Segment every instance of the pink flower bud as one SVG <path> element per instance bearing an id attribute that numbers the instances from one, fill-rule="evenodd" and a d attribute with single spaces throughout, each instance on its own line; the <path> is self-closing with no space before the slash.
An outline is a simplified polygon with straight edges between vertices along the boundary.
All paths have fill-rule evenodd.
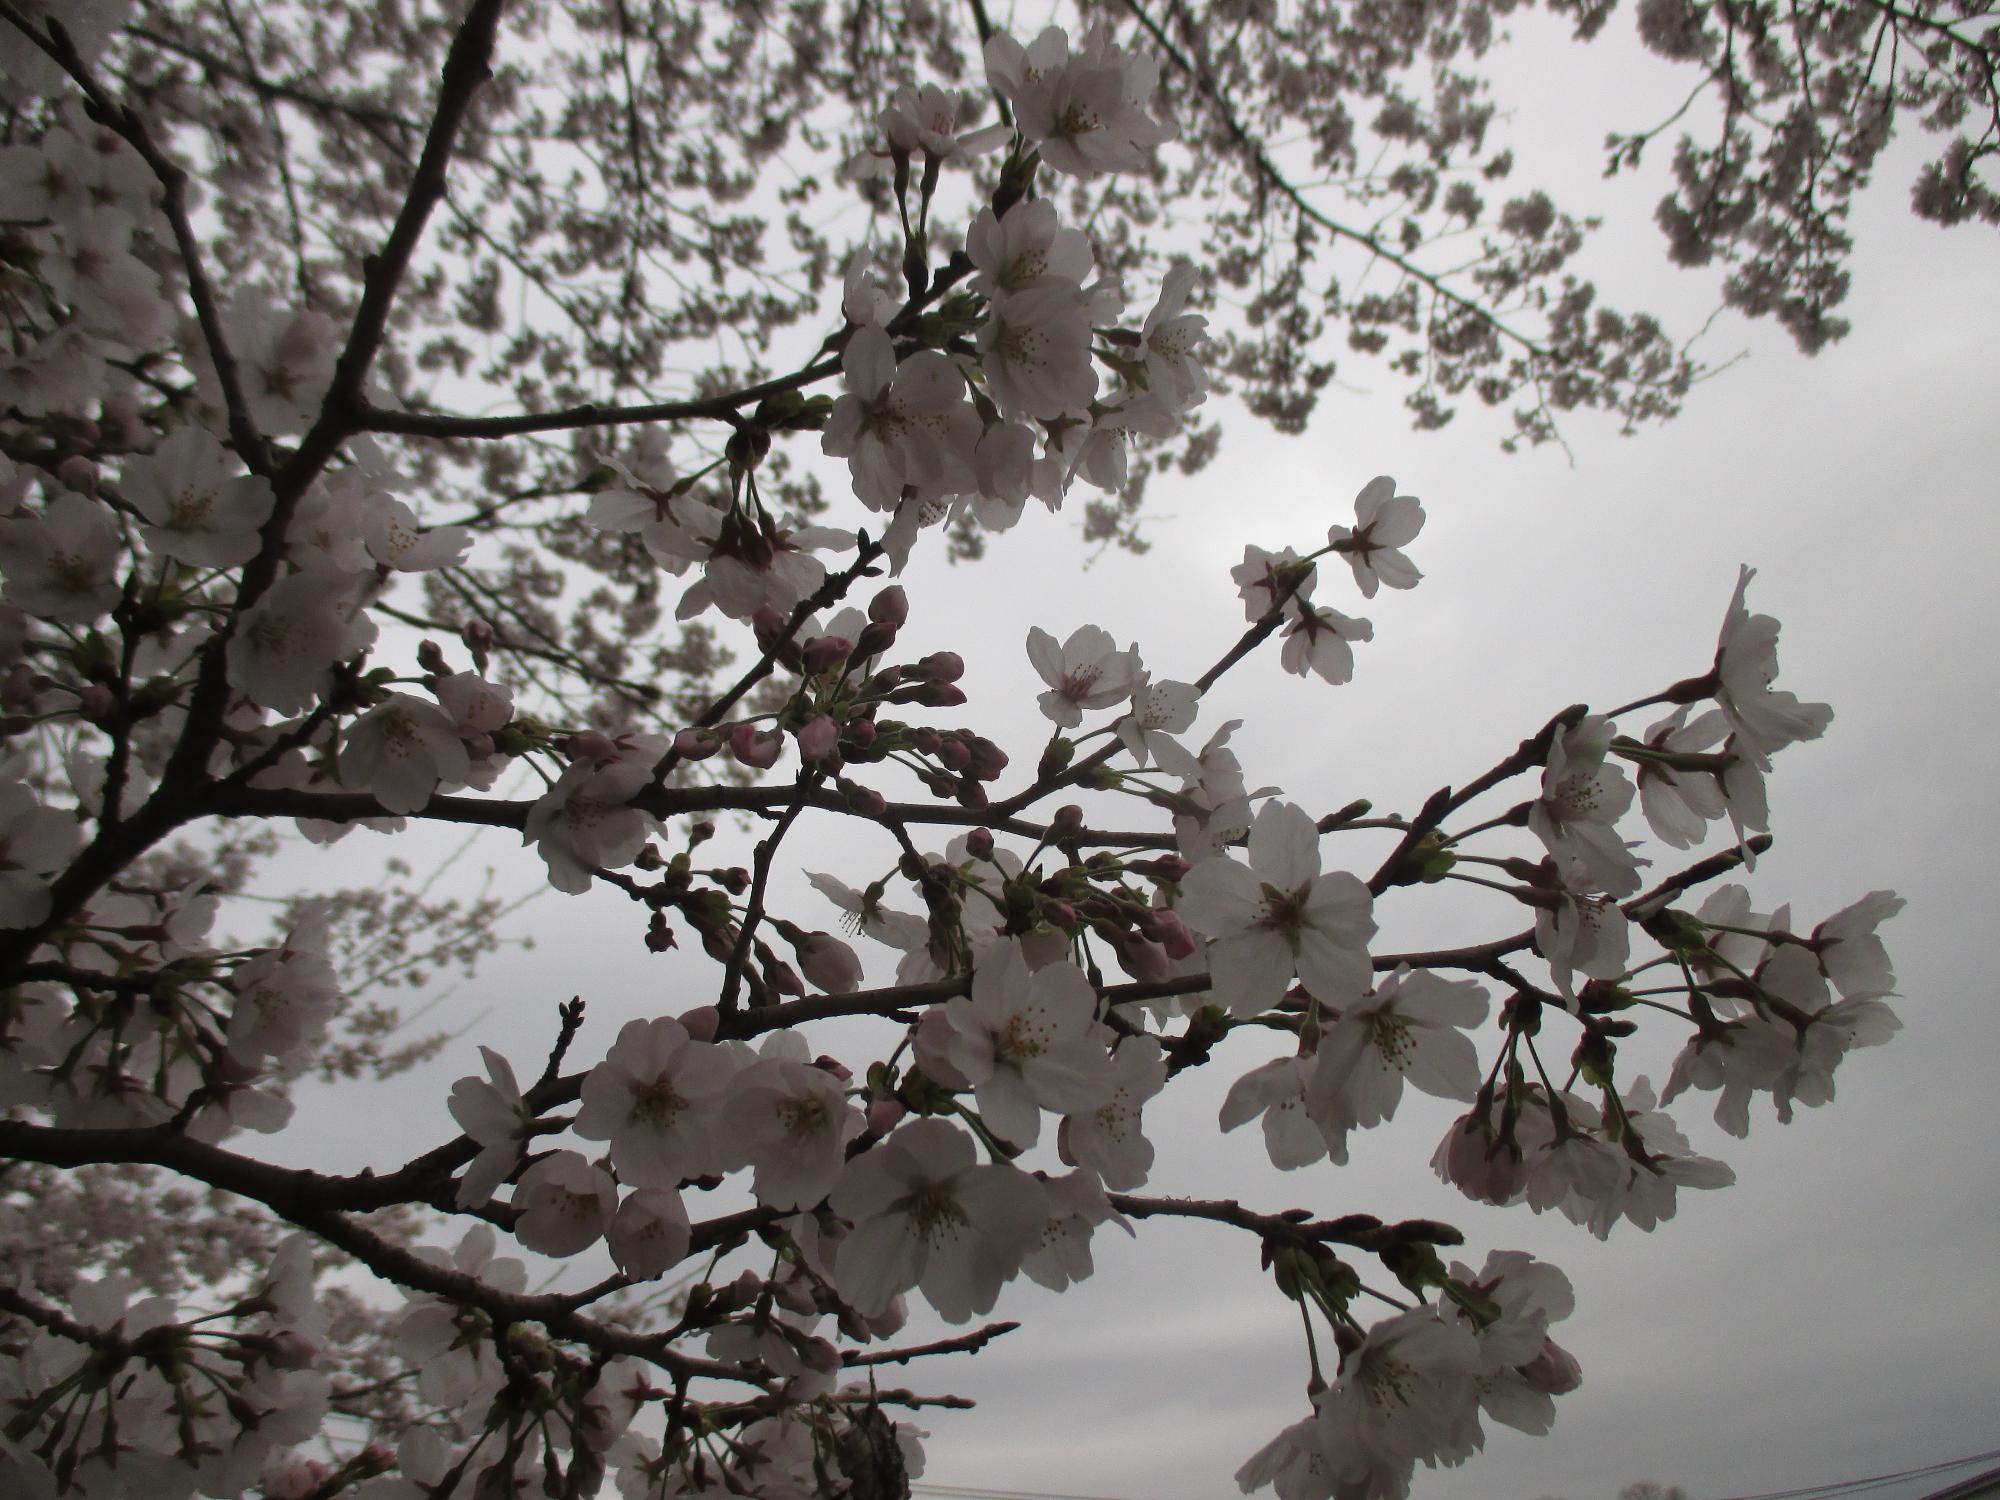
<path id="1" fill-rule="evenodd" d="M 754 724 L 745 723 L 736 725 L 730 732 L 730 749 L 739 762 L 756 769 L 765 769 L 775 764 L 782 748 L 783 738 L 778 733 L 759 731 Z"/>
<path id="2" fill-rule="evenodd" d="M 911 738 L 912 747 L 920 754 L 936 754 L 943 740 L 937 731 L 927 726 L 923 726 L 912 731 Z"/>
<path id="3" fill-rule="evenodd" d="M 851 1081 L 853 1077 L 852 1071 L 837 1059 L 824 1053 L 814 1058 L 812 1066 L 827 1073 L 843 1083 Z"/>
<path id="4" fill-rule="evenodd" d="M 712 731 L 704 728 L 689 728 L 678 731 L 672 744 L 675 751 L 683 760 L 697 761 L 705 759 L 717 752 L 721 747 L 721 741 Z"/>
<path id="5" fill-rule="evenodd" d="M 495 643 L 495 633 L 491 624 L 483 620 L 475 619 L 465 623 L 460 632 L 461 640 L 471 652 L 482 655 L 491 650 Z"/>
<path id="6" fill-rule="evenodd" d="M 601 765 L 609 765 L 618 759 L 617 746 L 610 736 L 601 731 L 591 730 L 570 737 L 564 747 L 573 761 L 589 761 Z"/>
<path id="7" fill-rule="evenodd" d="M 942 651 L 928 655 L 920 660 L 911 671 L 911 675 L 925 681 L 940 684 L 956 683 L 964 674 L 964 661 L 956 652 Z"/>
<path id="8" fill-rule="evenodd" d="M 891 585 L 877 592 L 868 605 L 867 614 L 871 622 L 899 627 L 907 622 L 909 608 L 906 592 L 900 585 Z"/>
<path id="9" fill-rule="evenodd" d="M 1168 978 L 1172 970 L 1164 947 L 1135 933 L 1116 933 L 1112 940 L 1121 968 L 1134 979 L 1143 982 L 1154 982 Z"/>
<path id="10" fill-rule="evenodd" d="M 900 629 L 892 624 L 872 622 L 863 628 L 855 644 L 855 655 L 864 660 L 877 656 L 894 645 Z"/>
<path id="11" fill-rule="evenodd" d="M 1049 836 L 1053 840 L 1073 837 L 1084 829 L 1084 811 L 1078 804 L 1065 804 L 1057 809 L 1049 823 Z"/>
<path id="12" fill-rule="evenodd" d="M 807 992 L 805 983 L 791 964 L 773 958 L 765 966 L 765 979 L 770 988 L 780 994 L 795 997 L 803 997 Z"/>
<path id="13" fill-rule="evenodd" d="M 770 604 L 766 603 L 757 609 L 751 620 L 754 635 L 761 650 L 770 651 L 781 637 L 788 622 L 786 616 Z"/>
<path id="14" fill-rule="evenodd" d="M 108 687 L 97 683 L 91 683 L 84 686 L 79 692 L 79 712 L 84 718 L 93 722 L 101 722 L 108 719 L 117 711 L 117 699 Z"/>
<path id="15" fill-rule="evenodd" d="M 441 646 L 435 641 L 428 638 L 420 642 L 417 651 L 417 660 L 420 667 L 425 672 L 437 675 L 449 675 L 451 670 L 446 661 Z"/>
<path id="16" fill-rule="evenodd" d="M 1004 771 L 1009 762 L 1007 755 L 994 742 L 982 736 L 972 735 L 963 738 L 972 756 L 971 770 L 974 776 L 981 781 L 996 781 Z"/>
<path id="17" fill-rule="evenodd" d="M 904 1119 L 908 1111 L 900 1100 L 890 1097 L 873 1100 L 866 1112 L 866 1129 L 874 1135 L 885 1135 Z"/>
<path id="18" fill-rule="evenodd" d="M 994 847 L 994 839 L 990 829 L 983 827 L 976 827 L 966 837 L 966 847 L 968 854 L 974 858 L 983 860 L 991 858 Z"/>
<path id="19" fill-rule="evenodd" d="M 810 1281 L 805 1276 L 792 1276 L 770 1283 L 771 1296 L 776 1304 L 799 1315 L 810 1317 L 818 1311 Z"/>
<path id="20" fill-rule="evenodd" d="M 877 728 L 873 721 L 868 719 L 857 719 L 848 723 L 845 728 L 844 737 L 849 744 L 857 749 L 866 749 L 872 746 L 878 736 Z"/>
<path id="21" fill-rule="evenodd" d="M 794 941 L 794 948 L 806 979 L 828 994 L 848 994 L 858 988 L 863 978 L 862 966 L 854 952 L 846 943 L 824 931 L 816 931 Z"/>
<path id="22" fill-rule="evenodd" d="M 830 716 L 822 714 L 814 718 L 796 732 L 800 756 L 807 761 L 820 760 L 831 754 L 839 744 L 840 732 L 839 726 Z"/>
<path id="23" fill-rule="evenodd" d="M 943 739 L 937 752 L 937 758 L 941 764 L 951 771 L 960 772 L 967 770 L 972 762 L 972 753 L 969 747 L 961 740 L 954 737 Z"/>
<path id="24" fill-rule="evenodd" d="M 838 784 L 846 804 L 855 812 L 865 817 L 879 817 L 887 810 L 887 800 L 877 790 L 852 782 L 843 780 Z"/>
<path id="25" fill-rule="evenodd" d="M 806 673 L 814 675 L 840 667 L 848 660 L 854 649 L 854 643 L 843 636 L 820 636 L 805 644 L 801 652 L 802 662 Z"/>
<path id="26" fill-rule="evenodd" d="M 705 1042 L 713 1042 L 717 1033 L 720 1017 L 717 1007 L 711 1003 L 693 1008 L 679 1016 L 679 1022 L 692 1039 Z"/>
<path id="27" fill-rule="evenodd" d="M 921 683 L 912 700 L 925 707 L 941 708 L 961 706 L 968 701 L 965 692 L 953 684 Z"/>
<path id="28" fill-rule="evenodd" d="M 1518 1371 L 1531 1387 L 1551 1396 L 1565 1394 L 1579 1388 L 1582 1378 L 1580 1365 L 1573 1355 L 1549 1338 L 1545 1338 L 1540 1352 L 1529 1362 L 1518 1367 Z"/>
<path id="29" fill-rule="evenodd" d="M 1155 914 L 1156 932 L 1152 935 L 1160 943 L 1170 958 L 1177 961 L 1190 957 L 1199 948 L 1199 941 L 1177 911 L 1161 910 Z"/>

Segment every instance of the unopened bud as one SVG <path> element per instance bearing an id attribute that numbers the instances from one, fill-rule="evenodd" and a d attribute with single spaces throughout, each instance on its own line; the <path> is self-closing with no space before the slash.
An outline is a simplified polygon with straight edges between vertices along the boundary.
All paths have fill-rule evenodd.
<path id="1" fill-rule="evenodd" d="M 1084 828 L 1084 812 L 1079 804 L 1065 804 L 1056 810 L 1049 823 L 1049 837 L 1052 842 L 1077 836 Z"/>
<path id="2" fill-rule="evenodd" d="M 840 739 L 840 726 L 829 716 L 822 714 L 813 719 L 799 729 L 796 736 L 801 757 L 808 761 L 817 761 L 832 755 Z"/>
<path id="3" fill-rule="evenodd" d="M 767 769 L 777 761 L 782 745 L 782 736 L 776 733 L 759 731 L 754 724 L 742 723 L 731 729 L 729 741 L 731 750 L 739 762 L 756 769 Z"/>
<path id="4" fill-rule="evenodd" d="M 802 660 L 806 673 L 814 675 L 835 669 L 846 663 L 854 650 L 854 643 L 843 636 L 820 636 L 806 643 L 802 649 Z"/>
<path id="5" fill-rule="evenodd" d="M 447 663 L 440 645 L 435 641 L 427 638 L 420 643 L 417 652 L 417 660 L 420 667 L 426 673 L 442 676 L 450 675 L 451 670 Z"/>
<path id="6" fill-rule="evenodd" d="M 895 1128 L 907 1114 L 907 1110 L 900 1100 L 890 1097 L 875 1100 L 869 1106 L 866 1113 L 867 1130 L 874 1135 L 885 1135 Z"/>
<path id="7" fill-rule="evenodd" d="M 846 804 L 856 813 L 865 817 L 880 817 L 886 810 L 888 805 L 885 797 L 877 791 L 861 784 L 843 780 L 838 785 Z"/>
<path id="8" fill-rule="evenodd" d="M 956 652 L 940 651 L 922 658 L 911 670 L 909 675 L 938 684 L 956 683 L 964 674 L 964 661 Z"/>
<path id="9" fill-rule="evenodd" d="M 693 1039 L 706 1042 L 713 1041 L 718 1031 L 720 1016 L 716 1005 L 709 1004 L 692 1008 L 679 1017 L 680 1023 Z"/>
<path id="10" fill-rule="evenodd" d="M 117 699 L 110 689 L 99 683 L 91 683 L 84 686 L 79 692 L 79 713 L 87 720 L 100 723 L 110 719 L 117 711 Z"/>
<path id="11" fill-rule="evenodd" d="M 677 732 L 673 744 L 674 752 L 684 760 L 695 761 L 703 760 L 716 753 L 721 747 L 721 741 L 711 730 L 704 728 L 689 728 Z"/>
<path id="12" fill-rule="evenodd" d="M 870 622 L 899 628 L 908 621 L 908 602 L 905 590 L 899 585 L 891 585 L 877 592 L 868 605 L 867 614 Z"/>
<path id="13" fill-rule="evenodd" d="M 990 829 L 983 827 L 976 827 L 966 835 L 966 850 L 972 858 L 983 860 L 991 858 L 994 848 L 994 838 Z"/>

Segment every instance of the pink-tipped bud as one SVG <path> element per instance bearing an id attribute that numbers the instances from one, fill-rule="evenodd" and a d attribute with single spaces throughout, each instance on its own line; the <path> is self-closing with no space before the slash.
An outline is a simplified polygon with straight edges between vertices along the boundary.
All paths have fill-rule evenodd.
<path id="1" fill-rule="evenodd" d="M 797 740 L 801 758 L 810 761 L 821 760 L 833 753 L 840 741 L 840 726 L 828 715 L 819 715 L 797 730 Z"/>
<path id="2" fill-rule="evenodd" d="M 720 1013 L 713 1003 L 692 1008 L 679 1017 L 679 1022 L 694 1040 L 712 1042 L 718 1032 Z"/>
<path id="3" fill-rule="evenodd" d="M 786 616 L 768 603 L 759 607 L 752 617 L 751 624 L 760 650 L 770 651 L 781 637 L 788 622 Z"/>
<path id="4" fill-rule="evenodd" d="M 689 728 L 678 731 L 673 743 L 674 752 L 684 760 L 695 761 L 703 760 L 716 753 L 721 747 L 721 741 L 711 730 L 704 728 Z"/>
<path id="5" fill-rule="evenodd" d="M 868 605 L 867 614 L 870 621 L 879 624 L 900 627 L 907 622 L 909 609 L 906 591 L 899 585 L 891 585 L 877 592 Z"/>
<path id="6" fill-rule="evenodd" d="M 1112 934 L 1112 940 L 1121 968 L 1134 979 L 1143 982 L 1154 982 L 1168 978 L 1173 971 L 1164 947 L 1137 934 L 1120 932 Z"/>
<path id="7" fill-rule="evenodd" d="M 794 997 L 802 997 L 807 993 L 805 984 L 791 964 L 774 959 L 765 965 L 765 976 L 767 984 L 777 993 Z"/>
<path id="8" fill-rule="evenodd" d="M 844 731 L 844 739 L 846 743 L 858 750 L 865 750 L 873 745 L 878 735 L 877 727 L 871 719 L 856 719 L 847 724 Z"/>
<path id="9" fill-rule="evenodd" d="M 885 1135 L 895 1128 L 907 1115 L 907 1110 L 900 1100 L 889 1097 L 875 1100 L 869 1106 L 866 1112 L 866 1125 L 869 1132 L 875 1135 Z"/>
<path id="10" fill-rule="evenodd" d="M 933 755 L 938 752 L 942 743 L 942 738 L 935 729 L 922 725 L 911 732 L 911 747 L 920 754 Z"/>
<path id="11" fill-rule="evenodd" d="M 1079 804 L 1065 804 L 1056 810 L 1049 823 L 1049 835 L 1052 840 L 1057 840 L 1074 837 L 1084 829 L 1084 812 Z"/>
<path id="12" fill-rule="evenodd" d="M 1582 1378 L 1580 1364 L 1569 1352 L 1546 1336 L 1542 1348 L 1533 1359 L 1517 1368 L 1519 1373 L 1531 1387 L 1551 1396 L 1565 1394 L 1579 1388 Z"/>
<path id="13" fill-rule="evenodd" d="M 920 684 L 913 696 L 913 701 L 922 706 L 936 708 L 960 707 L 968 701 L 965 692 L 954 684 L 932 682 Z"/>
<path id="14" fill-rule="evenodd" d="M 729 740 L 731 751 L 740 762 L 755 769 L 767 769 L 777 762 L 784 738 L 779 733 L 759 731 L 755 725 L 744 723 L 737 725 L 731 730 Z"/>
<path id="15" fill-rule="evenodd" d="M 844 1083 L 852 1080 L 853 1076 L 851 1069 L 830 1055 L 822 1054 L 814 1058 L 812 1066 Z"/>
<path id="16" fill-rule="evenodd" d="M 821 636 L 813 639 L 802 648 L 801 656 L 805 672 L 814 675 L 835 669 L 845 664 L 854 650 L 854 643 L 844 636 Z"/>
<path id="17" fill-rule="evenodd" d="M 907 674 L 920 680 L 938 684 L 956 683 L 964 674 L 964 661 L 956 652 L 942 651 L 925 656 Z"/>
<path id="18" fill-rule="evenodd" d="M 972 735 L 963 737 L 972 756 L 971 770 L 974 776 L 981 781 L 996 781 L 1004 771 L 1010 759 L 994 742 L 982 736 Z"/>
<path id="19" fill-rule="evenodd" d="M 1160 910 L 1154 913 L 1154 929 L 1149 935 L 1163 947 L 1170 959 L 1178 961 L 1190 957 L 1198 948 L 1199 942 L 1180 914 L 1171 910 Z"/>
<path id="20" fill-rule="evenodd" d="M 99 683 L 91 683 L 84 686 L 79 692 L 79 711 L 82 717 L 93 722 L 102 722 L 112 717 L 117 710 L 117 699 L 110 689 Z"/>
<path id="21" fill-rule="evenodd" d="M 856 813 L 865 817 L 879 817 L 886 811 L 888 803 L 885 797 L 875 789 L 844 780 L 839 783 L 839 788 L 847 805 Z"/>
<path id="22" fill-rule="evenodd" d="M 465 623 L 460 632 L 460 639 L 469 650 L 479 655 L 483 655 L 491 650 L 495 643 L 495 633 L 491 624 L 483 620 L 475 619 Z"/>
<path id="23" fill-rule="evenodd" d="M 955 772 L 963 772 L 972 765 L 972 753 L 969 747 L 961 740 L 955 737 L 942 739 L 937 754 L 937 760 L 946 768 Z"/>
<path id="24" fill-rule="evenodd" d="M 966 837 L 966 850 L 971 857 L 982 860 L 989 859 L 992 855 L 994 848 L 994 838 L 991 830 L 984 827 L 975 827 Z"/>
<path id="25" fill-rule="evenodd" d="M 428 638 L 420 642 L 417 652 L 417 660 L 420 667 L 426 673 L 441 676 L 451 675 L 451 669 L 446 661 L 441 646 L 435 641 Z"/>
<path id="26" fill-rule="evenodd" d="M 806 978 L 824 992 L 831 994 L 849 994 L 859 987 L 863 976 L 862 966 L 854 952 L 846 943 L 824 931 L 815 931 L 794 941 L 794 948 Z"/>

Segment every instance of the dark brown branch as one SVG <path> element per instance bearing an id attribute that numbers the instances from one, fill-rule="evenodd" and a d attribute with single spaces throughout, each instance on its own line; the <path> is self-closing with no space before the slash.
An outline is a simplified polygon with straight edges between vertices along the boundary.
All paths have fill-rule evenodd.
<path id="1" fill-rule="evenodd" d="M 1021 1327 L 1018 1321 L 1001 1321 L 986 1325 L 970 1333 L 923 1345 L 875 1352 L 853 1350 L 843 1351 L 840 1362 L 847 1367 L 871 1366 L 906 1363 L 919 1358 L 942 1354 L 977 1351 L 995 1339 Z"/>

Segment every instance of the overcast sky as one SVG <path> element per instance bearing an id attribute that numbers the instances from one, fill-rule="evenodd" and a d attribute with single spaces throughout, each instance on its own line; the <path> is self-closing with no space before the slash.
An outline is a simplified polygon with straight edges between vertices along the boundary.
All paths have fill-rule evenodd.
<path id="1" fill-rule="evenodd" d="M 1683 1194 L 1680 1216 L 1650 1236 L 1622 1225 L 1604 1245 L 1558 1218 L 1478 1208 L 1433 1181 L 1426 1163 L 1453 1110 L 1408 1097 L 1391 1126 L 1357 1138 L 1351 1167 L 1272 1172 L 1253 1131 L 1218 1138 L 1214 1111 L 1227 1084 L 1263 1054 L 1233 1038 L 1222 1060 L 1179 1081 L 1147 1120 L 1161 1155 L 1149 1192 L 1232 1196 L 1255 1208 L 1440 1215 L 1466 1228 L 1475 1264 L 1489 1248 L 1524 1248 L 1564 1266 L 1578 1287 L 1578 1312 L 1558 1333 L 1586 1371 L 1545 1440 L 1490 1426 L 1487 1453 L 1459 1472 L 1418 1471 L 1417 1500 L 1605 1500 L 1644 1477 L 1713 1499 L 1845 1479 L 2000 1447 L 1999 1118 L 1984 1071 L 2000 1050 L 2000 1007 L 1984 946 L 1996 927 L 1994 740 L 2000 556 L 2000 282 L 1992 233 L 1917 225 L 1904 210 L 1915 154 L 1901 151 L 1857 215 L 1851 338 L 1813 362 L 1772 331 L 1724 319 L 1704 348 L 1710 360 L 1752 355 L 1696 392 L 1679 421 L 1627 440 L 1586 415 L 1564 425 L 1576 464 L 1554 450 L 1502 457 L 1499 422 L 1473 409 L 1442 435 L 1409 433 L 1397 384 L 1356 371 L 1300 439 L 1239 419 L 1207 473 L 1154 488 L 1147 556 L 1087 560 L 1060 519 L 1002 537 L 985 567 L 911 569 L 912 639 L 957 646 L 971 663 L 967 724 L 1012 724 L 1006 747 L 1029 765 L 1044 735 L 1021 642 L 1030 623 L 1062 635 L 1088 620 L 1139 643 L 1156 675 L 1193 677 L 1237 637 L 1242 615 L 1226 573 L 1246 544 L 1316 546 L 1370 476 L 1391 473 L 1427 506 L 1419 590 L 1363 603 L 1329 572 L 1320 597 L 1377 625 L 1348 688 L 1284 677 L 1272 651 L 1236 672 L 1204 704 L 1195 740 L 1233 716 L 1249 778 L 1324 812 L 1360 795 L 1406 813 L 1432 788 L 1478 774 L 1565 703 L 1611 706 L 1706 668 L 1739 562 L 1759 568 L 1750 603 L 1784 621 L 1781 685 L 1836 708 L 1825 739 L 1784 752 L 1772 782 L 1774 848 L 1753 878 L 1760 910 L 1787 899 L 1806 928 L 1873 888 L 1895 888 L 1911 903 L 1887 933 L 1901 982 L 1902 1035 L 1843 1064 L 1836 1103 L 1781 1128 L 1763 1104 L 1746 1143 L 1723 1135 L 1696 1094 L 1674 1108 L 1697 1147 L 1736 1168 L 1734 1190 Z M 1097 1279 L 1059 1300 L 1020 1281 L 994 1312 L 1030 1324 L 974 1360 L 911 1372 L 912 1384 L 977 1396 L 979 1411 L 935 1418 L 930 1479 L 949 1484 L 1164 1500 L 1218 1497 L 1245 1456 L 1307 1410 L 1297 1313 L 1257 1270 L 1255 1241 L 1232 1231 L 1158 1223 L 1097 1239 Z M 1568 189 L 1611 221 L 1592 264 L 1609 297 L 1698 326 L 1715 300 L 1710 276 L 1668 269 L 1649 213 L 1662 179 L 1601 184 L 1594 144 L 1608 128 L 1648 125 L 1678 103 L 1679 74 L 1560 43 L 1508 64 L 1522 182 Z M 550 897 L 534 909 L 538 945 L 447 1005 L 453 1025 L 491 1006 L 476 1039 L 501 1038 L 531 1072 L 555 1001 L 580 990 L 598 1018 L 575 1055 L 587 1061 L 629 1016 L 680 1010 L 704 997 L 638 948 L 641 919 L 621 902 Z M 341 1155 L 382 1165 L 449 1131 L 442 1091 L 476 1064 L 470 1036 L 391 1107 L 362 1107 L 354 1092 L 302 1096 L 303 1141 L 338 1129 Z M 1424 893 L 1381 903 L 1384 945 L 1441 944 L 1514 930 L 1505 898 Z M 834 923 L 797 872 L 889 862 L 806 824 L 784 887 L 807 926 Z M 870 1034 L 829 1029 L 823 1041 L 858 1066 L 876 1054 Z M 1681 1038 L 1667 1021 L 1651 1054 L 1656 1082 Z M 1324 849 L 1371 869 L 1379 846 Z"/>

